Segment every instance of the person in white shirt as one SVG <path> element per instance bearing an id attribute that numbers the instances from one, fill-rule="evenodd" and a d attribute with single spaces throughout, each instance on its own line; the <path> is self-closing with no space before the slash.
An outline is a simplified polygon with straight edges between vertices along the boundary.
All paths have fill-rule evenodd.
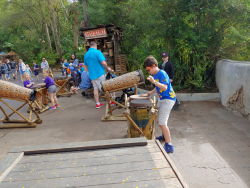
<path id="1" fill-rule="evenodd" d="M 49 67 L 49 65 L 46 59 L 44 58 L 42 58 L 41 67 L 43 69 L 48 69 Z"/>

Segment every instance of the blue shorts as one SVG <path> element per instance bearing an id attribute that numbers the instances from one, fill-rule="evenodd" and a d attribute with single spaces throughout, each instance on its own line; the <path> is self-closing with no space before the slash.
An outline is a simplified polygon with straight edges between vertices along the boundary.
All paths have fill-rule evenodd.
<path id="1" fill-rule="evenodd" d="M 20 70 L 20 74 L 22 75 L 26 72 L 25 71 Z"/>
<path id="2" fill-rule="evenodd" d="M 39 75 L 39 71 L 36 71 L 35 69 L 34 74 L 35 76 Z"/>

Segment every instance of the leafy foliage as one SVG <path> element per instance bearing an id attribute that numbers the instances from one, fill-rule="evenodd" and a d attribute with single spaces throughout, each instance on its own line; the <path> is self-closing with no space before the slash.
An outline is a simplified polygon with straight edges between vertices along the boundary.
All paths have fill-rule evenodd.
<path id="1" fill-rule="evenodd" d="M 161 63 L 160 52 L 170 52 L 170 60 L 175 64 L 175 71 L 174 84 L 176 89 L 187 88 L 201 90 L 208 86 L 214 82 L 215 63 L 218 58 L 228 58 L 236 60 L 246 61 L 250 60 L 249 9 L 250 3 L 246 0 L 147 0 L 111 0 L 107 1 L 95 0 L 88 0 L 88 11 L 91 26 L 108 23 L 113 23 L 124 28 L 124 38 L 121 43 L 121 53 L 127 55 L 128 61 L 127 67 L 131 71 L 141 69 L 145 58 L 149 55 L 153 55 Z M 18 53 L 25 61 L 30 63 L 34 60 L 39 62 L 44 55 L 49 60 L 51 64 L 55 64 L 57 58 L 54 38 L 49 26 L 49 33 L 53 50 L 50 54 L 43 25 L 43 14 L 49 25 L 49 12 L 48 13 L 46 1 L 38 0 L 2 0 L 0 3 L 0 23 L 2 27 L 0 29 L 0 50 L 8 50 L 12 49 Z M 74 14 L 76 10 L 80 10 L 79 22 L 83 20 L 82 1 L 74 2 L 67 0 L 52 0 L 58 28 L 60 32 L 60 41 L 63 53 L 63 58 L 69 59 L 72 52 L 75 52 L 79 60 L 82 60 L 85 52 L 83 50 L 83 38 L 79 37 L 79 50 L 73 51 L 73 32 Z M 44 52 L 41 40 L 46 40 L 46 52 Z M 149 74 L 144 70 L 145 77 Z"/>

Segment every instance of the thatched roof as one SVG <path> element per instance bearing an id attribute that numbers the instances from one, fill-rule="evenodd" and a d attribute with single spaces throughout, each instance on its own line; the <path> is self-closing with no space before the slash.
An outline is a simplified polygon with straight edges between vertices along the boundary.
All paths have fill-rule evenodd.
<path id="1" fill-rule="evenodd" d="M 5 55 L 8 56 L 17 56 L 19 54 L 14 53 L 16 52 L 11 51 Z"/>

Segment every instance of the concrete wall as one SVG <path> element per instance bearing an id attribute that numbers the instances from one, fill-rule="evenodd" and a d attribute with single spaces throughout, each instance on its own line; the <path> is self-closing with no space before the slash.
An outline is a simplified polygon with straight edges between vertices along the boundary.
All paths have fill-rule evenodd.
<path id="1" fill-rule="evenodd" d="M 250 119 L 250 62 L 242 62 L 223 59 L 220 59 L 216 64 L 216 83 L 219 89 L 222 105 L 229 107 L 233 110 L 238 111 L 244 116 Z"/>

